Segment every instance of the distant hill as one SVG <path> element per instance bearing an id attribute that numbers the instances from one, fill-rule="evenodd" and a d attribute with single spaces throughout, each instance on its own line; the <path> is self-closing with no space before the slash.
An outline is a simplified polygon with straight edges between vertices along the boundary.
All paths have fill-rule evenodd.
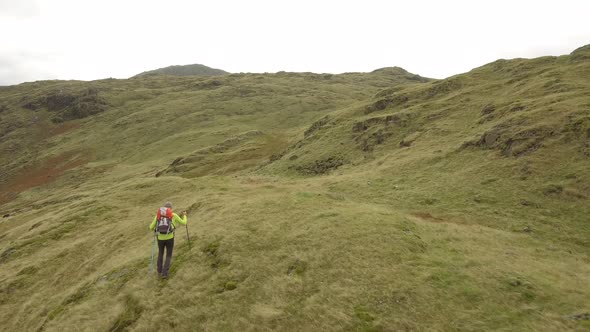
<path id="1" fill-rule="evenodd" d="M 193 64 L 189 65 L 176 65 L 143 72 L 139 74 L 134 76 L 133 78 L 145 76 L 158 75 L 185 76 L 216 76 L 220 75 L 229 74 L 229 73 L 223 70 L 212 68 L 199 64 Z"/>
<path id="2" fill-rule="evenodd" d="M 394 76 L 398 77 L 400 80 L 404 80 L 416 82 L 423 82 L 421 83 L 432 81 L 433 79 L 428 78 L 415 74 L 411 73 L 400 67 L 386 67 L 378 69 L 371 72 L 373 74 L 382 74 Z"/>

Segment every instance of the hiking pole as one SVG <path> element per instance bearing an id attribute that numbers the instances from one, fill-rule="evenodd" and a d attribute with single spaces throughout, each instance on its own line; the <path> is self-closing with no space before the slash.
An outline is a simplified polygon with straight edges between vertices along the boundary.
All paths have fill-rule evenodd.
<path id="1" fill-rule="evenodd" d="M 156 232 L 154 230 L 154 238 L 152 244 L 151 258 L 150 267 L 150 274 L 154 273 L 153 272 L 154 255 L 155 247 L 156 236 Z"/>
<path id="2" fill-rule="evenodd" d="M 191 249 L 191 245 L 188 229 L 188 223 L 186 226 L 187 237 L 189 248 L 189 252 Z"/>
<path id="3" fill-rule="evenodd" d="M 188 227 L 188 223 L 184 226 L 186 226 L 186 229 L 187 239 L 189 247 L 189 251 L 191 250 L 191 246 L 189 234 Z M 184 211 L 184 212 L 185 217 L 187 212 L 185 211 Z"/>

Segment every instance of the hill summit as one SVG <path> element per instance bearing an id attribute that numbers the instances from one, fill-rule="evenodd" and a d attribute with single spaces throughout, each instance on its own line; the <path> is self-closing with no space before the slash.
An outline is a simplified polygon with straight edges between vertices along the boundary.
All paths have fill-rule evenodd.
<path id="1" fill-rule="evenodd" d="M 188 65 L 175 65 L 157 69 L 143 72 L 139 74 L 132 77 L 133 78 L 141 77 L 146 76 L 161 75 L 180 76 L 215 76 L 229 74 L 229 73 L 223 70 L 219 69 L 211 68 L 201 64 L 192 64 Z"/>

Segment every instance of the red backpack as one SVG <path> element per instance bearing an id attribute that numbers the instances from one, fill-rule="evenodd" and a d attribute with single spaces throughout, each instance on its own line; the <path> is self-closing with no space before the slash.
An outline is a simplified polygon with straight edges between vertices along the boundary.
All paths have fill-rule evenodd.
<path id="1" fill-rule="evenodd" d="M 160 234 L 168 234 L 174 232 L 174 228 L 172 224 L 173 213 L 171 208 L 162 207 L 157 210 L 157 218 L 156 231 Z"/>

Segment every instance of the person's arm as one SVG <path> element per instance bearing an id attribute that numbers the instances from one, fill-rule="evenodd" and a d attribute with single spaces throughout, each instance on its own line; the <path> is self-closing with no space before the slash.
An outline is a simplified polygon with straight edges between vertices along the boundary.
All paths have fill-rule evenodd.
<path id="1" fill-rule="evenodd" d="M 182 218 L 175 213 L 173 215 L 173 223 L 176 225 L 180 224 L 182 225 L 186 225 L 187 223 L 187 217 L 185 213 L 183 211 L 182 216 Z"/>
<path id="2" fill-rule="evenodd" d="M 157 216 L 155 216 L 152 222 L 149 227 L 149 228 L 152 232 L 155 228 L 157 220 Z"/>

